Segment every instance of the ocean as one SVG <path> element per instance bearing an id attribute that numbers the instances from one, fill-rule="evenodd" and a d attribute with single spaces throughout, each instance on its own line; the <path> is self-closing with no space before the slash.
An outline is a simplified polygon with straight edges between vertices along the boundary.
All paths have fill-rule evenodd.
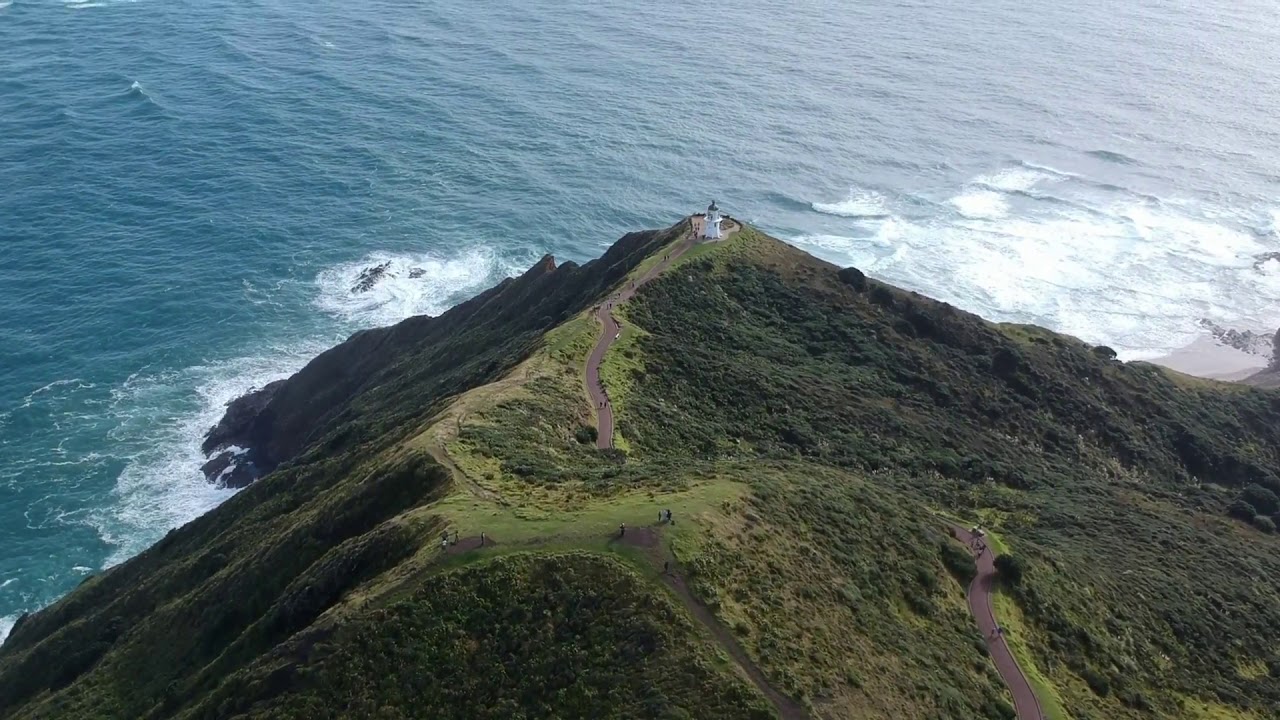
<path id="1" fill-rule="evenodd" d="M 52 602 L 89 575 L 126 559 L 230 495 L 202 480 L 198 444 L 227 400 L 288 373 L 355 330 L 445 309 L 550 252 L 560 259 L 590 260 L 627 230 L 665 225 L 716 200 L 729 212 L 825 258 L 999 320 L 1037 323 L 1117 348 L 1125 358 L 1151 358 L 1196 339 L 1202 317 L 1238 329 L 1275 330 L 1280 317 L 1280 244 L 1279 19 L 1261 0 L 1104 0 L 843 1 L 469 0 L 334 2 L 327 0 L 0 0 L 0 637 L 19 614 Z M 390 275 L 367 293 L 350 292 L 362 268 L 388 261 Z"/>

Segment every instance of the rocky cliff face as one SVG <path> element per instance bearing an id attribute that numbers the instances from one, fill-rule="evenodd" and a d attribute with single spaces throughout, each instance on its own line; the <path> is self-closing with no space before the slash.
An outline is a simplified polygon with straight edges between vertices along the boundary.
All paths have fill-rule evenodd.
<path id="1" fill-rule="evenodd" d="M 1268 358 L 1274 358 L 1273 351 L 1273 345 L 1277 337 L 1276 333 L 1255 333 L 1249 330 L 1239 330 L 1222 326 L 1207 319 L 1201 319 L 1200 324 L 1218 343 L 1252 355 L 1257 355 Z"/>
<path id="2" fill-rule="evenodd" d="M 1257 373 L 1247 378 L 1243 381 L 1247 384 L 1270 389 L 1280 388 L 1280 329 L 1273 336 L 1273 344 L 1271 358 L 1268 368 Z"/>
<path id="3" fill-rule="evenodd" d="M 581 266 L 569 261 L 558 266 L 549 254 L 517 278 L 508 279 L 437 317 L 415 316 L 393 326 L 362 331 L 313 359 L 294 376 L 254 391 L 230 403 L 222 420 L 210 430 L 202 447 L 209 461 L 202 467 L 209 481 L 240 488 L 301 454 L 310 444 L 325 443 L 330 450 L 355 445 L 410 424 L 406 421 L 431 414 L 438 401 L 494 379 L 529 355 L 543 333 L 590 305 L 650 253 L 673 238 L 674 229 L 627 234 L 598 259 Z"/>

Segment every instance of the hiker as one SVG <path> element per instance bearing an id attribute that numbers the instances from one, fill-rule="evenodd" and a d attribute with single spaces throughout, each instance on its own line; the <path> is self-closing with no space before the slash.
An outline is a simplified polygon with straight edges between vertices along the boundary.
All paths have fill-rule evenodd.
<path id="1" fill-rule="evenodd" d="M 447 552 L 448 546 L 448 542 L 447 538 L 443 539 L 442 538 L 441 546 L 442 552 Z"/>
<path id="2" fill-rule="evenodd" d="M 480 546 L 483 547 L 485 543 L 486 537 L 484 532 L 483 531 L 480 535 Z"/>
<path id="3" fill-rule="evenodd" d="M 455 530 L 454 535 L 454 540 L 453 544 L 458 544 L 460 537 L 459 538 L 460 534 L 459 531 Z"/>
<path id="4" fill-rule="evenodd" d="M 620 524 L 619 537 L 621 537 L 625 536 L 625 530 L 626 528 L 625 523 L 621 523 L 623 524 Z"/>
<path id="5" fill-rule="evenodd" d="M 664 561 L 664 566 L 663 573 L 668 575 L 669 571 L 669 561 Z"/>

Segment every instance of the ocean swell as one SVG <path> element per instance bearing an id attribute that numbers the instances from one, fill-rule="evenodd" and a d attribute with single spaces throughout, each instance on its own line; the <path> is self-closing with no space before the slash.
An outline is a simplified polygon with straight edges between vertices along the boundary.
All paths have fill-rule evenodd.
<path id="1" fill-rule="evenodd" d="M 995 320 L 1037 323 L 1098 343 L 1113 345 L 1126 358 L 1152 358 L 1184 345 L 1201 332 L 1199 322 L 1205 318 L 1233 327 L 1270 331 L 1280 322 L 1280 275 L 1271 264 L 1257 260 L 1268 251 L 1280 250 L 1280 238 L 1254 229 L 1270 221 L 1272 209 L 1225 209 L 1198 202 L 1157 198 L 1116 188 L 1106 191 L 1090 178 L 1023 163 L 1017 167 L 975 177 L 954 195 L 935 202 L 936 212 L 890 216 L 871 223 L 861 221 L 846 231 L 796 236 L 795 243 L 838 264 L 852 264 L 889 281 L 935 296 Z"/>

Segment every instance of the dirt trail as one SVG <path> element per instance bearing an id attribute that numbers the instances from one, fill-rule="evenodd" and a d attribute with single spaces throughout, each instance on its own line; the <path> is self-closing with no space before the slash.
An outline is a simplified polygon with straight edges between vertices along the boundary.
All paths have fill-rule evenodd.
<path id="1" fill-rule="evenodd" d="M 687 587 L 682 577 L 674 573 L 665 573 L 663 579 L 673 590 L 693 616 L 710 632 L 716 641 L 731 657 L 738 666 L 745 672 L 751 681 L 770 702 L 783 720 L 807 720 L 808 714 L 801 705 L 774 688 L 759 668 L 746 653 L 728 628 L 723 626 L 710 610 L 695 598 Z"/>
<path id="2" fill-rule="evenodd" d="M 1000 675 L 1011 692 L 1018 720 L 1044 720 L 1041 706 L 1025 674 L 1015 660 L 1003 634 L 996 635 L 997 624 L 992 604 L 992 590 L 995 580 L 994 553 L 989 547 L 976 556 L 978 573 L 968 588 L 968 605 L 985 639 L 991 657 Z M 958 526 L 952 526 L 953 535 L 973 549 L 975 537 L 970 531 Z"/>
<path id="3" fill-rule="evenodd" d="M 613 430 L 614 426 L 611 402 L 600 378 L 599 367 L 606 353 L 620 335 L 621 327 L 611 313 L 612 306 L 628 301 L 639 288 L 662 272 L 697 242 L 696 226 L 691 224 L 691 230 L 684 239 L 668 253 L 663 255 L 663 259 L 637 281 L 628 281 L 627 285 L 596 308 L 595 316 L 603 328 L 603 333 L 589 356 L 586 367 L 586 377 L 588 393 L 598 416 L 597 435 L 597 447 L 601 449 L 613 447 Z"/>
<path id="4" fill-rule="evenodd" d="M 442 444 L 437 442 L 431 442 L 427 448 L 428 453 L 440 464 L 450 471 L 455 480 L 460 481 L 469 487 L 473 493 L 477 496 L 504 506 L 507 505 L 505 499 L 495 492 L 485 488 L 465 474 L 454 462 Z"/>
<path id="5" fill-rule="evenodd" d="M 696 598 L 688 588 L 682 576 L 673 569 L 662 573 L 661 577 L 664 583 L 673 590 L 682 603 L 698 622 L 704 626 L 716 642 L 731 658 L 772 705 L 783 720 L 807 720 L 809 716 L 803 706 L 775 688 L 738 642 L 732 632 L 721 623 L 714 613 Z M 628 527 L 624 535 L 616 539 L 625 544 L 648 549 L 657 548 L 659 541 L 658 533 L 651 527 Z M 655 563 L 663 560 L 659 551 L 648 553 Z"/>

